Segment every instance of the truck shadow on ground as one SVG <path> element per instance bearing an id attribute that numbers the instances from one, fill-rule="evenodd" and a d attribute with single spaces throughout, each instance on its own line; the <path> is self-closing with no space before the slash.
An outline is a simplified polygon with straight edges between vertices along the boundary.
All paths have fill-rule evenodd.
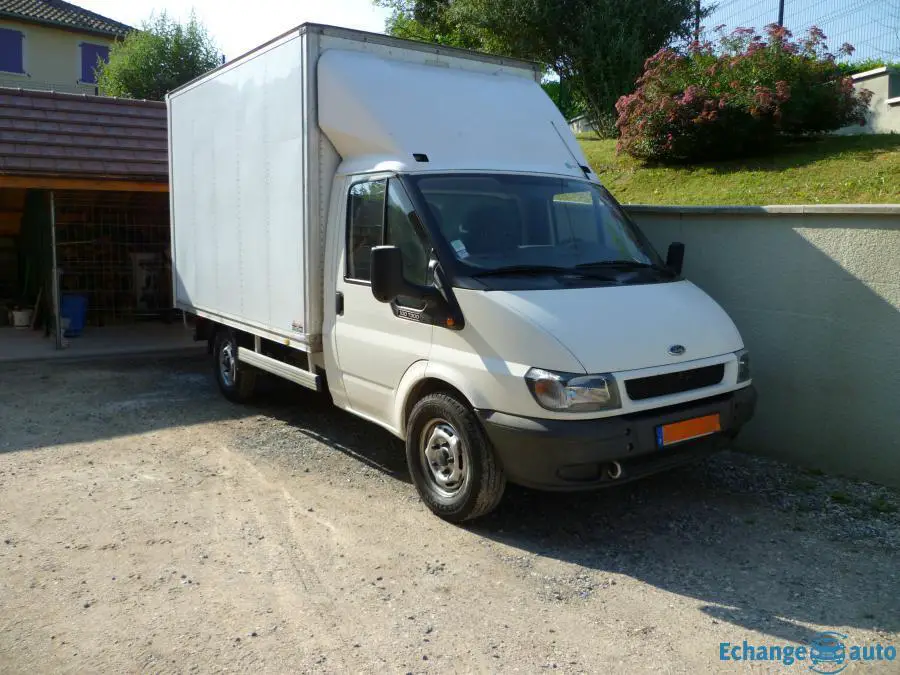
<path id="1" fill-rule="evenodd" d="M 361 419 L 350 413 L 334 407 L 328 396 L 307 390 L 283 380 L 265 375 L 259 381 L 258 392 L 248 410 L 280 420 L 303 436 L 340 452 L 403 483 L 411 483 L 406 463 L 403 443 L 383 428 Z"/>
<path id="2" fill-rule="evenodd" d="M 245 417 L 253 413 L 238 406 L 220 405 L 223 401 L 212 383 L 210 360 L 201 353 L 185 356 L 121 356 L 57 362 L 51 361 L 5 364 L 0 373 L 0 454 L 21 451 L 39 451 L 47 447 L 91 442 L 158 431 L 180 426 L 190 426 Z"/>
<path id="3" fill-rule="evenodd" d="M 498 511 L 470 527 L 474 532 L 516 549 L 594 569 L 627 575 L 666 591 L 696 599 L 712 624 L 722 621 L 784 640 L 807 641 L 817 632 L 802 625 L 892 630 L 900 630 L 900 601 L 896 595 L 898 524 L 896 515 L 880 514 L 861 496 L 842 494 L 849 503 L 835 504 L 830 496 L 829 478 L 803 474 L 784 465 L 726 452 L 696 465 L 596 493 L 548 494 L 512 487 Z M 586 597 L 603 590 L 578 579 L 557 580 L 558 594 Z M 772 480 L 774 472 L 784 472 L 789 478 Z M 737 643 L 748 635 L 739 631 L 732 635 Z"/>
<path id="4" fill-rule="evenodd" d="M 512 549 L 511 559 L 527 574 L 540 568 L 540 558 L 554 559 L 587 568 L 586 573 L 573 572 L 570 577 L 546 579 L 549 602 L 576 602 L 601 593 L 609 581 L 600 572 L 626 575 L 665 591 L 696 599 L 714 630 L 716 622 L 740 627 L 732 635 L 738 643 L 752 630 L 783 640 L 809 641 L 816 633 L 802 624 L 867 629 L 900 630 L 900 602 L 896 594 L 900 515 L 873 510 L 872 491 L 882 494 L 879 487 L 811 474 L 776 462 L 728 452 L 699 463 L 640 481 L 595 492 L 564 494 L 538 492 L 510 485 L 498 511 L 465 527 L 474 535 L 487 538 Z M 330 406 L 328 401 L 279 383 L 255 405 L 260 413 L 280 419 L 298 431 L 402 482 L 409 482 L 402 445 L 387 432 Z M 839 504 L 832 497 L 839 488 L 847 493 Z"/>

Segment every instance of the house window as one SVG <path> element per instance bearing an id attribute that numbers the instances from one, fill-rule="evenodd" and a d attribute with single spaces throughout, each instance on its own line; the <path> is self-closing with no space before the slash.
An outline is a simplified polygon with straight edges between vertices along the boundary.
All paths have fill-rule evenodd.
<path id="1" fill-rule="evenodd" d="M 0 28 L 0 71 L 23 74 L 24 72 L 23 59 L 23 50 L 24 34 L 19 31 L 6 28 Z"/>
<path id="2" fill-rule="evenodd" d="M 101 60 L 105 63 L 109 61 L 109 47 L 87 43 L 81 43 L 81 76 L 80 81 L 84 83 L 96 84 L 96 77 L 95 70 Z"/>

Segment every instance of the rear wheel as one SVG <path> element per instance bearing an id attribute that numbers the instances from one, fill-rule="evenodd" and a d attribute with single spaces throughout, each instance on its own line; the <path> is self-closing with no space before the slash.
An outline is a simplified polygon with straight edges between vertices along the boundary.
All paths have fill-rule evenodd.
<path id="1" fill-rule="evenodd" d="M 408 468 L 421 498 L 436 515 L 451 522 L 461 522 L 482 516 L 493 510 L 500 503 L 505 487 L 505 475 L 479 422 L 471 408 L 453 396 L 445 393 L 434 393 L 425 397 L 416 404 L 410 415 L 407 432 L 406 448 Z"/>
<path id="2" fill-rule="evenodd" d="M 242 364 L 238 360 L 238 343 L 236 331 L 224 328 L 218 331 L 216 335 L 213 349 L 214 361 L 214 370 L 219 387 L 224 396 L 231 401 L 238 403 L 242 403 L 251 399 L 255 391 L 257 378 L 257 372 L 252 367 Z"/>

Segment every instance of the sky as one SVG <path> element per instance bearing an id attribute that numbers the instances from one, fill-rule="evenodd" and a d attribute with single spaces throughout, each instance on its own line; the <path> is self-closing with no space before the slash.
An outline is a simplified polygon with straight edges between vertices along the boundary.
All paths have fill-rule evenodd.
<path id="1" fill-rule="evenodd" d="M 164 10 L 172 17 L 182 20 L 187 19 L 193 7 L 197 16 L 205 25 L 229 61 L 284 32 L 305 22 L 316 22 L 383 33 L 387 11 L 374 6 L 372 0 L 117 0 L 71 0 L 76 5 L 132 26 L 138 26 L 153 13 Z"/>

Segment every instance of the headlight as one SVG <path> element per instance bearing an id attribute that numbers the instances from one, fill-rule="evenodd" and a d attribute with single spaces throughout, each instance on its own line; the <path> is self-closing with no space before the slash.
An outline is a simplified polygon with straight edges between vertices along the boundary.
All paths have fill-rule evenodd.
<path id="1" fill-rule="evenodd" d="M 532 367 L 525 376 L 528 387 L 535 399 L 543 408 L 554 411 L 585 412 L 616 409 L 620 407 L 620 400 L 615 380 L 611 374 L 584 375 L 555 372 Z"/>
<path id="2" fill-rule="evenodd" d="M 751 379 L 750 357 L 747 349 L 743 349 L 734 353 L 738 361 L 738 368 L 737 383 L 745 382 Z"/>

